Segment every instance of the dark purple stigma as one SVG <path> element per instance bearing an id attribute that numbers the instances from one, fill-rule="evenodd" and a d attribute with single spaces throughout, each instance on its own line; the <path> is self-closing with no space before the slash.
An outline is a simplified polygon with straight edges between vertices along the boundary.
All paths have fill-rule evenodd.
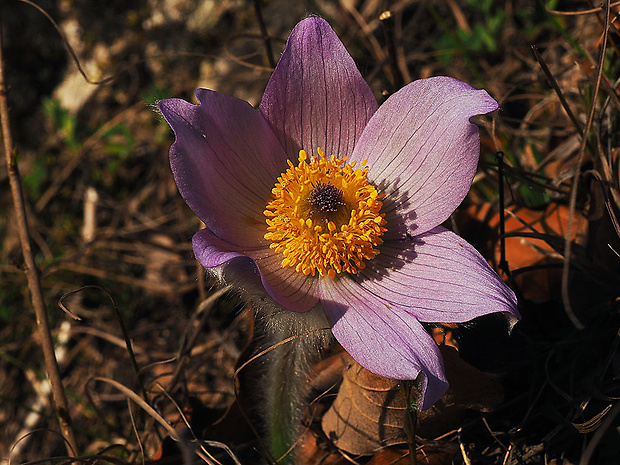
<path id="1" fill-rule="evenodd" d="M 308 200 L 312 216 L 313 215 L 320 215 L 325 217 L 338 212 L 346 205 L 344 200 L 343 193 L 341 190 L 330 184 L 319 183 L 311 192 Z"/>

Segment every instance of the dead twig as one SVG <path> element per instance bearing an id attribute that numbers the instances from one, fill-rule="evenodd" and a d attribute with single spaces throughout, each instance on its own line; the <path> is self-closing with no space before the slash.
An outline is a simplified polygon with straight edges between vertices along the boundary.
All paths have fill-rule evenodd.
<path id="1" fill-rule="evenodd" d="M 274 56 L 270 38 L 268 34 L 262 13 L 261 0 L 254 0 L 254 6 L 256 17 L 258 21 L 262 36 L 266 54 L 268 60 L 271 68 L 276 68 L 276 62 Z"/>
<path id="2" fill-rule="evenodd" d="M 58 304 L 61 309 L 76 319 L 80 319 L 64 305 L 64 300 L 73 295 L 81 292 L 86 289 L 96 289 L 102 292 L 110 299 L 116 316 L 124 338 L 126 348 L 143 395 L 146 400 L 147 396 L 147 392 L 142 377 L 141 371 L 137 362 L 133 348 L 133 345 L 122 316 L 114 299 L 110 293 L 105 289 L 96 285 L 88 285 L 65 294 L 59 299 Z"/>
<path id="3" fill-rule="evenodd" d="M 549 83 L 556 93 L 562 106 L 574 125 L 579 134 L 583 137 L 583 131 L 580 122 L 572 111 L 559 85 L 546 64 L 544 59 L 535 45 L 531 47 L 537 61 L 541 67 Z"/>
<path id="4" fill-rule="evenodd" d="M 398 62 L 394 28 L 394 17 L 391 11 L 386 10 L 378 17 L 383 26 L 384 36 L 388 53 L 389 62 L 392 75 L 394 90 L 400 89 L 404 84 L 404 78 L 398 66 Z"/>
<path id="5" fill-rule="evenodd" d="M 36 316 L 38 341 L 43 351 L 45 367 L 50 381 L 57 416 L 68 454 L 74 457 L 77 453 L 77 447 L 71 422 L 67 400 L 62 383 L 59 368 L 54 351 L 54 345 L 51 335 L 40 279 L 40 272 L 36 264 L 33 252 L 31 248 L 31 236 L 29 230 L 24 197 L 17 161 L 18 152 L 13 142 L 10 125 L 7 98 L 7 90 L 4 78 L 4 64 L 2 54 L 2 25 L 0 21 L 0 115 L 7 168 L 19 236 L 31 300 Z"/>

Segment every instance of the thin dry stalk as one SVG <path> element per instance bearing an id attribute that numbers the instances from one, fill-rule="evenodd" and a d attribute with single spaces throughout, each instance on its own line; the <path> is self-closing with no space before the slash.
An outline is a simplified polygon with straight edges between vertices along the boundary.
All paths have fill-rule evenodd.
<path id="1" fill-rule="evenodd" d="M 2 25 L 0 21 L 0 116 L 6 161 L 17 225 L 25 266 L 25 271 L 32 303 L 36 316 L 38 341 L 43 351 L 45 366 L 50 382 L 58 419 L 62 435 L 65 440 L 68 455 L 73 456 L 77 453 L 77 448 L 70 418 L 67 399 L 62 384 L 60 372 L 56 358 L 40 281 L 40 276 L 31 247 L 31 237 L 29 231 L 24 198 L 17 162 L 17 150 L 13 143 L 10 125 L 7 98 L 7 90 L 4 78 L 4 64 L 2 54 Z"/>
<path id="2" fill-rule="evenodd" d="M 183 369 L 191 358 L 191 349 L 195 344 L 196 340 L 202 329 L 205 321 L 216 302 L 221 296 L 230 290 L 230 286 L 227 286 L 212 294 L 209 298 L 202 301 L 187 327 L 185 332 L 182 337 L 179 349 L 176 356 L 177 364 L 173 374 L 165 387 L 165 391 L 171 391 L 177 384 L 181 376 Z"/>
<path id="3" fill-rule="evenodd" d="M 260 29 L 264 44 L 265 52 L 271 68 L 276 68 L 276 63 L 270 38 L 264 21 L 260 0 L 254 0 L 255 15 L 259 24 Z"/>
<path id="4" fill-rule="evenodd" d="M 603 71 L 610 18 L 610 1 L 606 0 L 605 23 L 596 75 L 596 81 L 594 91 L 592 97 L 590 110 L 582 138 L 577 165 L 577 169 L 571 189 L 569 201 L 569 210 L 571 213 L 568 219 L 565 241 L 563 271 L 562 274 L 562 300 L 567 314 L 577 329 L 584 329 L 583 325 L 577 318 L 572 309 L 568 290 L 569 282 L 570 259 L 571 255 L 572 243 L 571 239 L 574 227 L 574 213 L 576 205 L 579 176 L 579 170 L 582 164 L 585 153 L 588 135 L 592 126 L 596 109 L 596 102 L 598 97 Z"/>
<path id="5" fill-rule="evenodd" d="M 578 119 L 572 111 L 557 81 L 553 76 L 542 56 L 535 45 L 531 47 L 536 59 L 545 75 L 550 85 L 551 85 L 559 99 L 562 106 L 571 120 L 579 134 L 583 137 L 583 130 L 581 129 L 581 125 Z"/>
<path id="6" fill-rule="evenodd" d="M 404 84 L 404 78 L 398 66 L 398 60 L 396 46 L 395 34 L 394 17 L 391 11 L 386 10 L 378 17 L 383 26 L 384 36 L 388 53 L 389 61 L 393 79 L 394 90 L 400 89 Z"/>
<path id="7" fill-rule="evenodd" d="M 188 440 L 181 435 L 169 424 L 167 420 L 156 411 L 143 399 L 133 391 L 122 384 L 112 379 L 101 377 L 95 377 L 94 380 L 102 382 L 112 386 L 126 396 L 128 401 L 132 401 L 162 426 L 170 437 L 179 445 L 184 452 L 191 453 L 195 453 L 205 460 L 209 464 L 209 459 L 204 457 L 199 449 L 204 449 L 202 444 L 204 444 L 224 450 L 230 457 L 236 465 L 242 465 L 229 447 L 218 441 L 198 441 L 194 439 L 193 441 Z M 180 408 L 175 404 L 186 424 L 188 424 Z M 167 397 L 171 400 L 173 398 Z"/>
<path id="8" fill-rule="evenodd" d="M 605 434 L 609 431 L 617 417 L 620 413 L 620 403 L 616 403 L 612 410 L 607 416 L 601 427 L 598 428 L 592 437 L 581 458 L 579 465 L 588 465 L 596 448 L 600 442 L 604 434 Z"/>
<path id="9" fill-rule="evenodd" d="M 146 388 L 144 384 L 139 366 L 137 362 L 133 348 L 133 345 L 122 316 L 114 299 L 110 293 L 105 289 L 96 285 L 87 285 L 65 294 L 59 299 L 58 304 L 60 308 L 71 316 L 76 319 L 80 319 L 64 305 L 63 301 L 70 296 L 81 292 L 86 289 L 97 289 L 104 293 L 111 301 L 113 308 L 124 338 L 126 348 L 140 387 L 145 398 L 147 398 Z"/>
<path id="10" fill-rule="evenodd" d="M 53 26 L 61 38 L 76 65 L 79 72 L 87 83 L 94 85 L 99 85 L 108 83 L 115 79 L 115 76 L 110 76 L 98 81 L 94 81 L 89 78 L 81 64 L 74 49 L 70 44 L 65 34 L 62 29 L 44 8 L 29 0 L 19 0 L 19 1 L 32 7 L 39 11 Z"/>

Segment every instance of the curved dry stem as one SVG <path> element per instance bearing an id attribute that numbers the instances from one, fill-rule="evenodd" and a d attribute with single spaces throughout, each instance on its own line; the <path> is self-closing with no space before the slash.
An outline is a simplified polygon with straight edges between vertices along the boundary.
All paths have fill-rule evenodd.
<path id="1" fill-rule="evenodd" d="M 316 332 L 321 331 L 326 331 L 332 329 L 328 327 L 324 327 L 326 328 L 321 328 L 309 330 L 299 334 L 288 337 L 280 342 L 276 343 L 261 351 L 242 364 L 240 367 L 236 369 L 234 374 L 234 378 L 237 379 L 239 372 L 252 362 L 257 359 L 267 354 L 283 345 L 291 342 L 297 339 Z"/>
<path id="2" fill-rule="evenodd" d="M 21 2 L 33 7 L 46 17 L 46 18 L 54 27 L 66 46 L 80 73 L 86 82 L 93 85 L 101 85 L 109 82 L 113 80 L 116 76 L 111 76 L 99 81 L 93 81 L 89 78 L 81 65 L 76 53 L 70 44 L 63 31 L 45 9 L 29 0 L 18 0 Z"/>
<path id="3" fill-rule="evenodd" d="M 4 79 L 4 64 L 2 54 L 2 25 L 0 21 L 0 115 L 7 168 L 19 236 L 31 300 L 36 316 L 38 341 L 43 351 L 45 367 L 51 384 L 53 397 L 56 408 L 56 413 L 65 442 L 68 454 L 72 456 L 77 455 L 77 447 L 69 413 L 68 403 L 63 387 L 59 368 L 54 351 L 54 345 L 51 335 L 40 279 L 40 271 L 36 264 L 34 254 L 31 248 L 31 236 L 29 230 L 24 197 L 17 161 L 18 151 L 13 142 L 10 124 L 7 97 L 7 90 Z"/>
<path id="4" fill-rule="evenodd" d="M 181 376 L 183 369 L 189 361 L 191 357 L 191 348 L 194 346 L 195 342 L 203 327 L 206 319 L 210 314 L 210 310 L 215 306 L 217 300 L 223 295 L 230 290 L 231 286 L 227 286 L 217 291 L 201 302 L 196 311 L 186 326 L 186 330 L 182 336 L 178 351 L 175 358 L 177 362 L 174 372 L 167 384 L 165 390 L 171 391 L 178 382 Z M 194 324 L 200 319 L 199 324 Z"/>
<path id="5" fill-rule="evenodd" d="M 97 285 L 87 285 L 65 294 L 59 299 L 58 304 L 60 308 L 74 318 L 79 320 L 80 318 L 68 309 L 64 304 L 64 300 L 68 297 L 89 288 L 97 289 L 104 293 L 110 300 L 114 309 L 119 325 L 120 326 L 128 353 L 141 390 L 146 399 L 146 389 L 144 385 L 141 372 L 136 359 L 131 340 L 122 316 L 114 299 L 108 291 L 102 287 Z"/>
<path id="6" fill-rule="evenodd" d="M 95 377 L 93 379 L 110 385 L 122 393 L 140 407 L 155 420 L 162 425 L 171 438 L 176 441 L 180 441 L 177 433 L 171 425 L 156 411 L 143 399 L 133 391 L 120 383 L 112 379 L 103 377 Z"/>
<path id="7" fill-rule="evenodd" d="M 555 15 L 562 16 L 577 16 L 603 12 L 605 7 L 600 5 L 599 7 L 586 10 L 578 11 L 563 11 L 551 9 L 546 3 L 545 5 L 545 10 L 550 13 Z M 613 7 L 620 5 L 620 0 L 611 4 L 610 6 Z"/>
<path id="8" fill-rule="evenodd" d="M 209 464 L 209 459 L 205 455 L 206 451 L 197 449 L 182 438 L 172 426 L 156 411 L 143 399 L 133 391 L 122 384 L 112 379 L 103 377 L 95 377 L 93 379 L 110 385 L 119 391 L 143 410 L 163 427 L 167 433 L 174 441 L 178 442 L 198 455 Z M 241 465 L 241 464 L 230 448 L 221 442 L 215 441 L 196 441 L 200 444 L 200 449 L 203 449 L 202 444 L 206 444 L 212 447 L 220 448 L 227 452 L 236 465 Z M 180 409 L 176 407 L 182 415 L 182 418 L 186 421 Z"/>
<path id="9" fill-rule="evenodd" d="M 146 457 L 142 441 L 139 434 L 131 406 L 131 403 L 128 398 L 127 402 L 127 406 L 133 433 L 136 437 L 137 443 L 141 453 L 143 460 L 143 464 Z"/>
<path id="10" fill-rule="evenodd" d="M 617 402 L 611 411 L 607 413 L 607 417 L 601 426 L 597 429 L 583 454 L 579 463 L 579 465 L 588 465 L 596 447 L 597 447 L 605 433 L 612 427 L 613 423 L 618 415 L 620 415 L 620 402 Z"/>

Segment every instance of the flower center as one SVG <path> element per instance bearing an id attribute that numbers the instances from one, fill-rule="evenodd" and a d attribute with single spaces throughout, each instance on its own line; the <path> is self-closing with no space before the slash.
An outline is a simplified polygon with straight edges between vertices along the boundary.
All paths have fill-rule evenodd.
<path id="1" fill-rule="evenodd" d="M 299 162 L 296 167 L 288 160 L 289 169 L 279 176 L 272 193 L 273 200 L 268 203 L 265 212 L 268 233 L 263 237 L 274 242 L 269 246 L 283 254 L 282 267 L 290 266 L 306 275 L 319 273 L 333 278 L 340 272 L 356 273 L 365 267 L 364 260 L 375 258 L 379 251 L 375 248 L 382 244 L 381 236 L 386 232 L 384 214 L 379 213 L 383 203 L 378 200 L 384 197 L 367 180 L 368 169 L 363 161 L 360 168 L 355 169 L 356 162 L 346 165 L 346 158 L 340 160 L 333 155 L 328 159 L 319 147 L 317 157 L 308 157 L 304 149 L 299 152 Z"/>
<path id="2" fill-rule="evenodd" d="M 331 184 L 327 184 L 319 183 L 311 192 L 308 200 L 312 209 L 311 212 L 321 215 L 327 215 L 339 211 L 345 204 L 342 191 Z"/>

